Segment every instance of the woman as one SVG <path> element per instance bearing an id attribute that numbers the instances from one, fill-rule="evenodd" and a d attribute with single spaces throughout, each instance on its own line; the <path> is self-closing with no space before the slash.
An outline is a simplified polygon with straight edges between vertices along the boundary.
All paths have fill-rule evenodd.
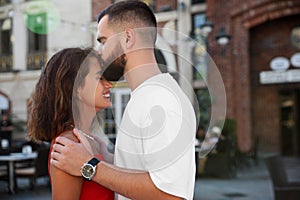
<path id="1" fill-rule="evenodd" d="M 80 130 L 85 146 L 95 155 L 101 159 L 103 159 L 102 155 L 97 155 L 98 149 L 92 149 L 90 143 L 96 142 L 91 134 L 91 125 L 97 111 L 112 105 L 109 96 L 109 91 L 113 84 L 103 79 L 100 73 L 101 70 L 100 61 L 92 49 L 69 48 L 60 51 L 53 56 L 48 62 L 43 70 L 29 103 L 29 114 L 28 125 L 29 137 L 36 141 L 51 141 L 51 148 L 57 136 L 62 135 L 78 142 L 80 141 L 73 135 L 72 131 L 75 127 Z M 52 188 L 52 200 L 60 199 L 69 200 L 82 199 L 114 199 L 113 192 L 99 185 L 92 181 L 87 181 L 79 177 L 72 176 L 60 170 L 49 163 L 49 170 Z"/>

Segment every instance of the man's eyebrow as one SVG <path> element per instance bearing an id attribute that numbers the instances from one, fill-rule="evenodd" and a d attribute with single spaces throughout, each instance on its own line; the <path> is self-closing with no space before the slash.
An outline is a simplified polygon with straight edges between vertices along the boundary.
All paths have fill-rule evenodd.
<path id="1" fill-rule="evenodd" d="M 103 68 L 97 72 L 95 73 L 98 75 L 103 75 L 104 69 Z"/>

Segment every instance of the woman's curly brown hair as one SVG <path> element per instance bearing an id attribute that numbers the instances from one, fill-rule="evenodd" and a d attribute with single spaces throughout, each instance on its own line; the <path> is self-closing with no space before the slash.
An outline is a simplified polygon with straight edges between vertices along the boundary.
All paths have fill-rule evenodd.
<path id="1" fill-rule="evenodd" d="M 39 80 L 36 85 L 35 89 L 29 101 L 28 106 L 29 115 L 28 116 L 28 136 L 35 141 L 50 141 L 61 133 L 68 130 L 72 130 L 74 126 L 74 122 L 72 110 L 72 106 L 73 88 L 76 92 L 78 88 L 83 83 L 85 76 L 89 73 L 88 61 L 87 57 L 98 57 L 91 47 L 85 49 L 77 48 L 67 48 L 58 52 L 50 58 L 42 72 Z M 76 106 L 73 105 L 73 111 L 76 112 Z M 80 76 L 76 77 L 80 71 Z"/>

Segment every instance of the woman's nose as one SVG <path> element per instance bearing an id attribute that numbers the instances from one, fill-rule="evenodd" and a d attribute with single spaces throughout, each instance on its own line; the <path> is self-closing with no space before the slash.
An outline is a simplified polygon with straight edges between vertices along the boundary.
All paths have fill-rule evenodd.
<path id="1" fill-rule="evenodd" d="M 102 79 L 103 84 L 105 88 L 111 88 L 112 87 L 112 83 L 109 81 L 104 79 L 103 81 Z"/>

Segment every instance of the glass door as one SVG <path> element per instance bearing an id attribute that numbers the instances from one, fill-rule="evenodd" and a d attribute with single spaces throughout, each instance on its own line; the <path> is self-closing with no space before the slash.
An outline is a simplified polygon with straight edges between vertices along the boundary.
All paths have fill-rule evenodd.
<path id="1" fill-rule="evenodd" d="M 115 88 L 111 90 L 111 95 L 112 107 L 103 110 L 101 114 L 101 118 L 103 119 L 103 126 L 105 133 L 114 144 L 116 136 L 116 135 L 118 131 L 121 120 L 126 106 L 130 98 L 130 94 L 131 92 L 130 88 L 125 87 L 127 88 Z"/>
<path id="2" fill-rule="evenodd" d="M 283 155 L 290 156 L 299 156 L 300 154 L 300 119 L 299 117 L 300 111 L 299 107 L 300 103 L 300 90 L 285 90 L 280 92 L 280 104 L 281 114 L 280 118 L 281 128 L 281 149 Z"/>

